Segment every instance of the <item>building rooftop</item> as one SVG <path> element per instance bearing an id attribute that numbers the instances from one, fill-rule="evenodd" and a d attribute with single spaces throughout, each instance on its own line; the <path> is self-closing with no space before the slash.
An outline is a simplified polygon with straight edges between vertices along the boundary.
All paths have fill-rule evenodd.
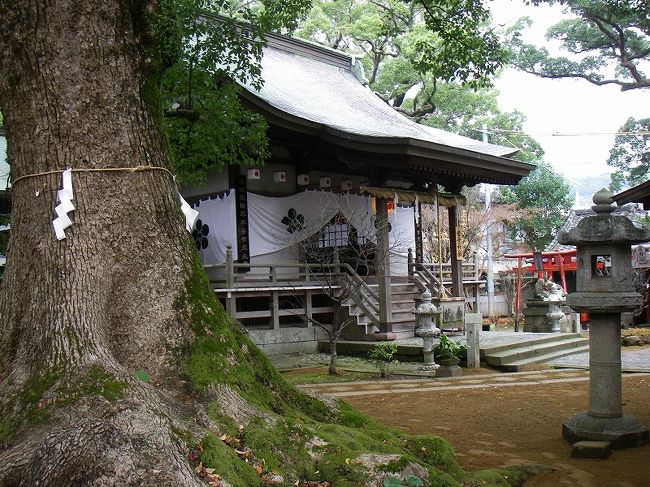
<path id="1" fill-rule="evenodd" d="M 374 152 L 401 153 L 408 157 L 418 158 L 417 165 L 425 165 L 435 159 L 457 167 L 457 175 L 471 175 L 473 184 L 484 181 L 502 184 L 513 184 L 530 172 L 534 166 L 505 158 L 515 153 L 517 149 L 483 142 L 416 123 L 398 112 L 375 95 L 369 87 L 363 83 L 358 60 L 353 56 L 312 43 L 271 34 L 263 51 L 262 66 L 263 87 L 257 92 L 252 86 L 245 86 L 244 98 L 266 114 L 267 118 L 292 124 L 337 144 L 375 145 Z"/>

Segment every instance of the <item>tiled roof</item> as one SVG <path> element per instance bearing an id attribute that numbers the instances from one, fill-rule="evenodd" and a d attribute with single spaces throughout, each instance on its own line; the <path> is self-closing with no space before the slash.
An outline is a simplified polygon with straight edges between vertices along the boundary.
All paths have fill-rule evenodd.
<path id="1" fill-rule="evenodd" d="M 481 154 L 501 157 L 513 154 L 517 149 L 486 143 L 419 124 L 402 115 L 384 102 L 358 80 L 352 72 L 355 61 L 353 57 L 302 42 L 297 53 L 283 47 L 277 47 L 271 43 L 264 50 L 262 62 L 264 86 L 258 93 L 251 87 L 245 87 L 249 92 L 278 110 L 301 119 L 352 135 L 382 138 L 407 139 L 467 150 Z M 318 56 L 310 56 L 309 47 L 316 48 Z M 328 55 L 333 58 L 334 62 L 328 62 Z M 288 44 L 301 42 L 292 40 Z"/>

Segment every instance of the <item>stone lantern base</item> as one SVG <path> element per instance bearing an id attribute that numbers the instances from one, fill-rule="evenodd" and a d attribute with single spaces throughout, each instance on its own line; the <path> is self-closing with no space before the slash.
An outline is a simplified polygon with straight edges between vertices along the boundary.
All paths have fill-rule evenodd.
<path id="1" fill-rule="evenodd" d="M 593 416 L 586 412 L 577 414 L 564 422 L 562 429 L 563 438 L 571 444 L 585 440 L 610 442 L 612 449 L 621 449 L 637 447 L 649 443 L 649 430 L 632 415 L 624 414 L 620 417 L 606 418 Z"/>

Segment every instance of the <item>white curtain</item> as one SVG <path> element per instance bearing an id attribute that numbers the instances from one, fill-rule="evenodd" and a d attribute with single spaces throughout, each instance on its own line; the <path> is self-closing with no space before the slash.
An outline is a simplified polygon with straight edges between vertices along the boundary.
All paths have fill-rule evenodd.
<path id="1" fill-rule="evenodd" d="M 415 249 L 414 206 L 397 206 L 394 212 L 389 216 L 389 220 L 391 227 L 389 238 L 390 252 L 394 254 L 406 256 L 409 248 Z"/>
<path id="2" fill-rule="evenodd" d="M 225 262 L 226 245 L 232 246 L 233 258 L 237 259 L 236 217 L 235 204 L 235 190 L 231 189 L 222 196 L 200 201 L 194 205 L 194 209 L 200 212 L 193 235 L 203 265 L 220 264 Z"/>
<path id="3" fill-rule="evenodd" d="M 356 228 L 358 237 L 367 240 L 375 240 L 375 218 L 372 214 L 372 197 L 347 194 L 338 194 L 322 191 L 305 191 L 285 197 L 269 197 L 247 192 L 249 227 L 249 247 L 251 257 L 273 253 L 292 246 L 312 235 L 328 224 L 333 217 L 340 212 L 349 223 Z M 193 206 L 199 213 L 199 220 L 194 235 L 202 261 L 206 265 L 224 263 L 226 245 L 231 245 L 233 250 L 233 258 L 237 259 L 235 190 L 231 189 L 223 196 L 200 201 Z M 413 221 L 413 207 L 404 207 L 398 206 L 388 219 L 391 225 L 390 238 L 391 253 L 405 256 L 408 248 L 414 248 L 415 236 Z"/>
<path id="4" fill-rule="evenodd" d="M 374 237 L 373 221 L 371 217 L 371 198 L 363 196 L 340 194 L 322 191 L 307 191 L 284 197 L 269 197 L 248 193 L 250 244 L 251 256 L 264 255 L 292 246 L 317 232 L 331 220 L 339 211 L 358 231 L 358 235 L 368 238 Z"/>

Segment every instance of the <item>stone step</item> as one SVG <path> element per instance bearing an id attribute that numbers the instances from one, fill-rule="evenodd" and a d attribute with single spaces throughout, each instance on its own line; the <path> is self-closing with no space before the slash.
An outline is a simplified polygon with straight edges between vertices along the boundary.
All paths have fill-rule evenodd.
<path id="1" fill-rule="evenodd" d="M 590 348 L 587 346 L 583 346 L 565 350 L 561 350 L 531 358 L 523 359 L 507 363 L 499 367 L 502 370 L 509 372 L 516 372 L 524 370 L 527 366 L 546 362 L 569 355 L 588 352 Z"/>
<path id="2" fill-rule="evenodd" d="M 485 361 L 490 365 L 497 366 L 501 366 L 521 360 L 534 358 L 556 352 L 587 346 L 590 340 L 586 338 L 572 338 L 568 340 L 539 343 L 527 346 L 524 344 L 517 344 L 517 346 L 510 349 L 494 353 L 485 353 Z"/>
<path id="3" fill-rule="evenodd" d="M 488 355 L 492 355 L 503 351 L 521 347 L 527 347 L 539 344 L 568 340 L 569 339 L 581 338 L 580 333 L 567 333 L 563 334 L 557 333 L 551 334 L 543 334 L 539 337 L 529 338 L 519 341 L 515 344 L 511 343 L 507 343 L 502 345 L 497 345 L 481 349 L 481 356 L 482 358 Z"/>

